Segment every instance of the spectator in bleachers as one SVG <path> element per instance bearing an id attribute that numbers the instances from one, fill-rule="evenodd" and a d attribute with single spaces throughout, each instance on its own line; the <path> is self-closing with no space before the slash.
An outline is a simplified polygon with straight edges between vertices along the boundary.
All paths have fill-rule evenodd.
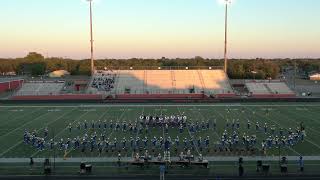
<path id="1" fill-rule="evenodd" d="M 92 87 L 98 89 L 98 90 L 103 91 L 110 92 L 114 87 L 115 79 L 116 75 L 112 72 L 114 71 L 108 70 L 110 71 L 99 71 L 99 74 L 98 74 L 93 78 Z"/>

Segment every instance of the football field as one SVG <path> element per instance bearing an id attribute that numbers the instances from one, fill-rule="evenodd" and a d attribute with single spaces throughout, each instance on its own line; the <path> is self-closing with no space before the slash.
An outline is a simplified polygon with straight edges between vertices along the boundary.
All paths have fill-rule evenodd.
<path id="1" fill-rule="evenodd" d="M 261 148 L 261 144 L 262 140 L 267 138 L 270 134 L 255 130 L 256 121 L 262 126 L 267 123 L 268 127 L 274 126 L 277 133 L 281 127 L 286 131 L 291 127 L 293 131 L 303 122 L 305 127 L 306 135 L 303 141 L 297 142 L 295 145 L 278 148 L 274 147 L 267 150 L 267 156 L 278 156 L 279 154 L 290 156 L 320 156 L 320 103 L 237 103 L 235 104 L 117 104 L 113 105 L 105 104 L 90 104 L 86 105 L 72 104 L 36 104 L 32 105 L 26 104 L 4 105 L 0 105 L 0 158 L 27 158 L 31 157 L 38 158 L 49 158 L 54 156 L 62 158 L 97 157 L 103 158 L 116 157 L 120 151 L 122 157 L 132 157 L 134 152 L 138 152 L 143 153 L 145 149 L 134 149 L 130 147 L 129 139 L 148 138 L 149 142 L 147 148 L 150 154 L 154 156 L 164 152 L 162 148 L 151 148 L 151 139 L 154 137 L 161 137 L 165 139 L 169 136 L 173 139 L 179 136 L 181 143 L 184 139 L 197 141 L 201 137 L 203 138 L 210 137 L 209 147 L 193 145 L 188 145 L 195 157 L 202 153 L 205 157 L 246 156 L 251 156 L 262 155 Z M 127 149 L 117 148 L 104 149 L 100 152 L 96 149 L 91 151 L 88 149 L 82 153 L 81 150 L 70 147 L 67 150 L 58 148 L 58 144 L 52 149 L 47 147 L 41 151 L 35 147 L 24 143 L 23 135 L 25 131 L 35 131 L 42 137 L 46 126 L 48 129 L 47 143 L 52 138 L 56 143 L 61 139 L 71 139 L 95 132 L 99 135 L 103 133 L 112 142 L 116 138 L 120 147 L 121 141 L 124 137 L 128 142 Z M 141 114 L 153 116 L 168 115 L 180 115 L 184 114 L 188 118 L 187 123 L 204 122 L 209 122 L 210 128 L 191 133 L 187 127 L 181 134 L 178 128 L 173 128 L 171 126 L 166 134 L 164 127 L 151 127 L 148 132 L 143 131 L 134 133 L 127 131 L 117 130 L 109 127 L 110 121 L 122 123 L 137 122 Z M 227 118 L 230 123 L 234 120 L 239 120 L 240 126 L 237 130 L 240 137 L 244 133 L 257 136 L 257 142 L 252 151 L 248 152 L 241 148 L 231 150 L 219 149 L 219 144 L 225 128 L 230 135 L 234 130 L 226 127 Z M 78 130 L 76 127 L 78 123 L 82 124 L 86 120 L 89 124 L 93 121 L 96 125 L 95 129 Z M 184 149 L 181 145 L 170 149 L 172 157 L 177 157 Z M 97 128 L 98 120 L 105 121 L 109 124 L 107 129 Z M 252 127 L 248 130 L 247 123 L 249 119 Z M 72 129 L 70 133 L 68 124 L 72 124 Z M 215 120 L 216 122 L 216 128 L 212 127 Z"/>

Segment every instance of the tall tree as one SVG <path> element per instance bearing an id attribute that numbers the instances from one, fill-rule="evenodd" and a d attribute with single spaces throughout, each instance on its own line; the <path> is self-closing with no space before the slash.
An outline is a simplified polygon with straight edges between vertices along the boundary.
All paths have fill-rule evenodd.
<path id="1" fill-rule="evenodd" d="M 29 53 L 24 59 L 31 61 L 40 61 L 44 60 L 44 56 L 42 54 L 35 52 L 29 52 Z"/>

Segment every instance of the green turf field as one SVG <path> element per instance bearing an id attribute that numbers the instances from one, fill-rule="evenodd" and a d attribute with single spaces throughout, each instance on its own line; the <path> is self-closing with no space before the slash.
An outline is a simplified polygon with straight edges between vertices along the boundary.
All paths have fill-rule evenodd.
<path id="1" fill-rule="evenodd" d="M 294 129 L 299 126 L 300 121 L 305 123 L 307 136 L 304 141 L 299 143 L 293 147 L 281 149 L 281 155 L 287 155 L 320 156 L 320 103 L 252 103 L 240 104 L 183 104 L 179 105 L 171 104 L 146 104 L 140 105 L 136 104 L 126 105 L 80 105 L 58 104 L 52 105 L 48 104 L 40 105 L 0 105 L 0 158 L 46 157 L 53 157 L 53 151 L 49 150 L 39 151 L 29 145 L 23 144 L 23 135 L 25 130 L 33 131 L 35 128 L 41 135 L 46 125 L 49 130 L 49 138 L 53 138 L 57 139 L 71 137 L 82 136 L 85 131 L 77 131 L 75 128 L 77 122 L 89 121 L 107 120 L 133 122 L 137 120 L 141 114 L 157 115 L 164 114 L 168 115 L 185 113 L 188 118 L 188 122 L 217 120 L 217 130 L 211 129 L 199 132 L 194 135 L 196 137 L 203 137 L 210 136 L 210 147 L 209 151 L 205 150 L 201 152 L 198 148 L 194 148 L 193 153 L 196 155 L 201 153 L 207 156 L 236 156 L 241 155 L 246 156 L 251 155 L 247 152 L 223 152 L 215 151 L 218 143 L 225 128 L 226 119 L 239 119 L 241 125 L 240 130 L 240 135 L 244 132 L 257 135 L 258 141 L 257 152 L 253 155 L 259 155 L 260 143 L 259 139 L 264 138 L 269 135 L 255 131 L 254 125 L 257 120 L 262 124 L 266 122 L 269 126 L 274 125 L 278 128 L 290 128 Z M 143 134 L 132 134 L 126 132 L 111 130 L 107 129 L 106 136 L 112 139 L 116 138 L 120 140 L 124 137 L 143 137 L 147 136 L 150 140 L 153 136 L 171 136 L 172 139 L 179 134 L 178 129 L 170 128 L 169 133 L 164 135 L 163 128 L 153 128 L 147 135 L 143 130 Z M 67 157 L 115 157 L 119 152 L 113 151 L 104 152 L 100 154 L 96 151 L 92 152 L 88 151 L 82 153 L 78 150 L 69 150 Z M 279 150 L 274 148 L 267 151 L 267 154 L 271 156 L 279 156 Z M 132 151 L 129 147 L 129 150 L 121 152 L 123 157 L 132 157 Z M 180 138 L 191 138 L 190 133 L 185 129 Z M 63 157 L 64 152 L 57 149 L 55 153 L 57 157 Z M 247 119 L 251 119 L 252 127 L 249 131 L 246 127 L 247 123 Z M 70 134 L 67 128 L 69 123 L 74 124 L 74 128 Z M 176 157 L 181 149 L 178 149 L 178 153 L 172 150 L 171 155 Z M 153 154 L 157 154 L 164 151 L 157 148 Z M 99 135 L 101 130 L 96 130 Z"/>

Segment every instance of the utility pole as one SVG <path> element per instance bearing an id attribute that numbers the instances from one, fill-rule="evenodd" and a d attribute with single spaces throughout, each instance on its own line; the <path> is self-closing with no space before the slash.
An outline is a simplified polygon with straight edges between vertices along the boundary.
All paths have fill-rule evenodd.
<path id="1" fill-rule="evenodd" d="M 224 51 L 224 70 L 226 74 L 227 72 L 228 61 L 227 52 L 228 54 L 227 48 L 228 28 L 228 6 L 229 0 L 224 0 L 226 1 L 225 4 L 225 36 Z"/>
<path id="2" fill-rule="evenodd" d="M 93 22 L 92 18 L 93 20 L 92 15 L 92 1 L 94 0 L 88 0 L 90 5 L 89 4 L 90 8 L 90 37 L 91 53 L 91 75 L 94 75 L 94 68 L 95 70 L 94 65 L 94 49 L 93 45 L 94 47 L 93 40 Z"/>
<path id="3" fill-rule="evenodd" d="M 294 61 L 294 78 L 293 76 L 294 80 L 293 78 L 294 82 L 294 88 L 296 91 L 296 77 L 297 71 L 297 67 L 296 58 Z"/>

